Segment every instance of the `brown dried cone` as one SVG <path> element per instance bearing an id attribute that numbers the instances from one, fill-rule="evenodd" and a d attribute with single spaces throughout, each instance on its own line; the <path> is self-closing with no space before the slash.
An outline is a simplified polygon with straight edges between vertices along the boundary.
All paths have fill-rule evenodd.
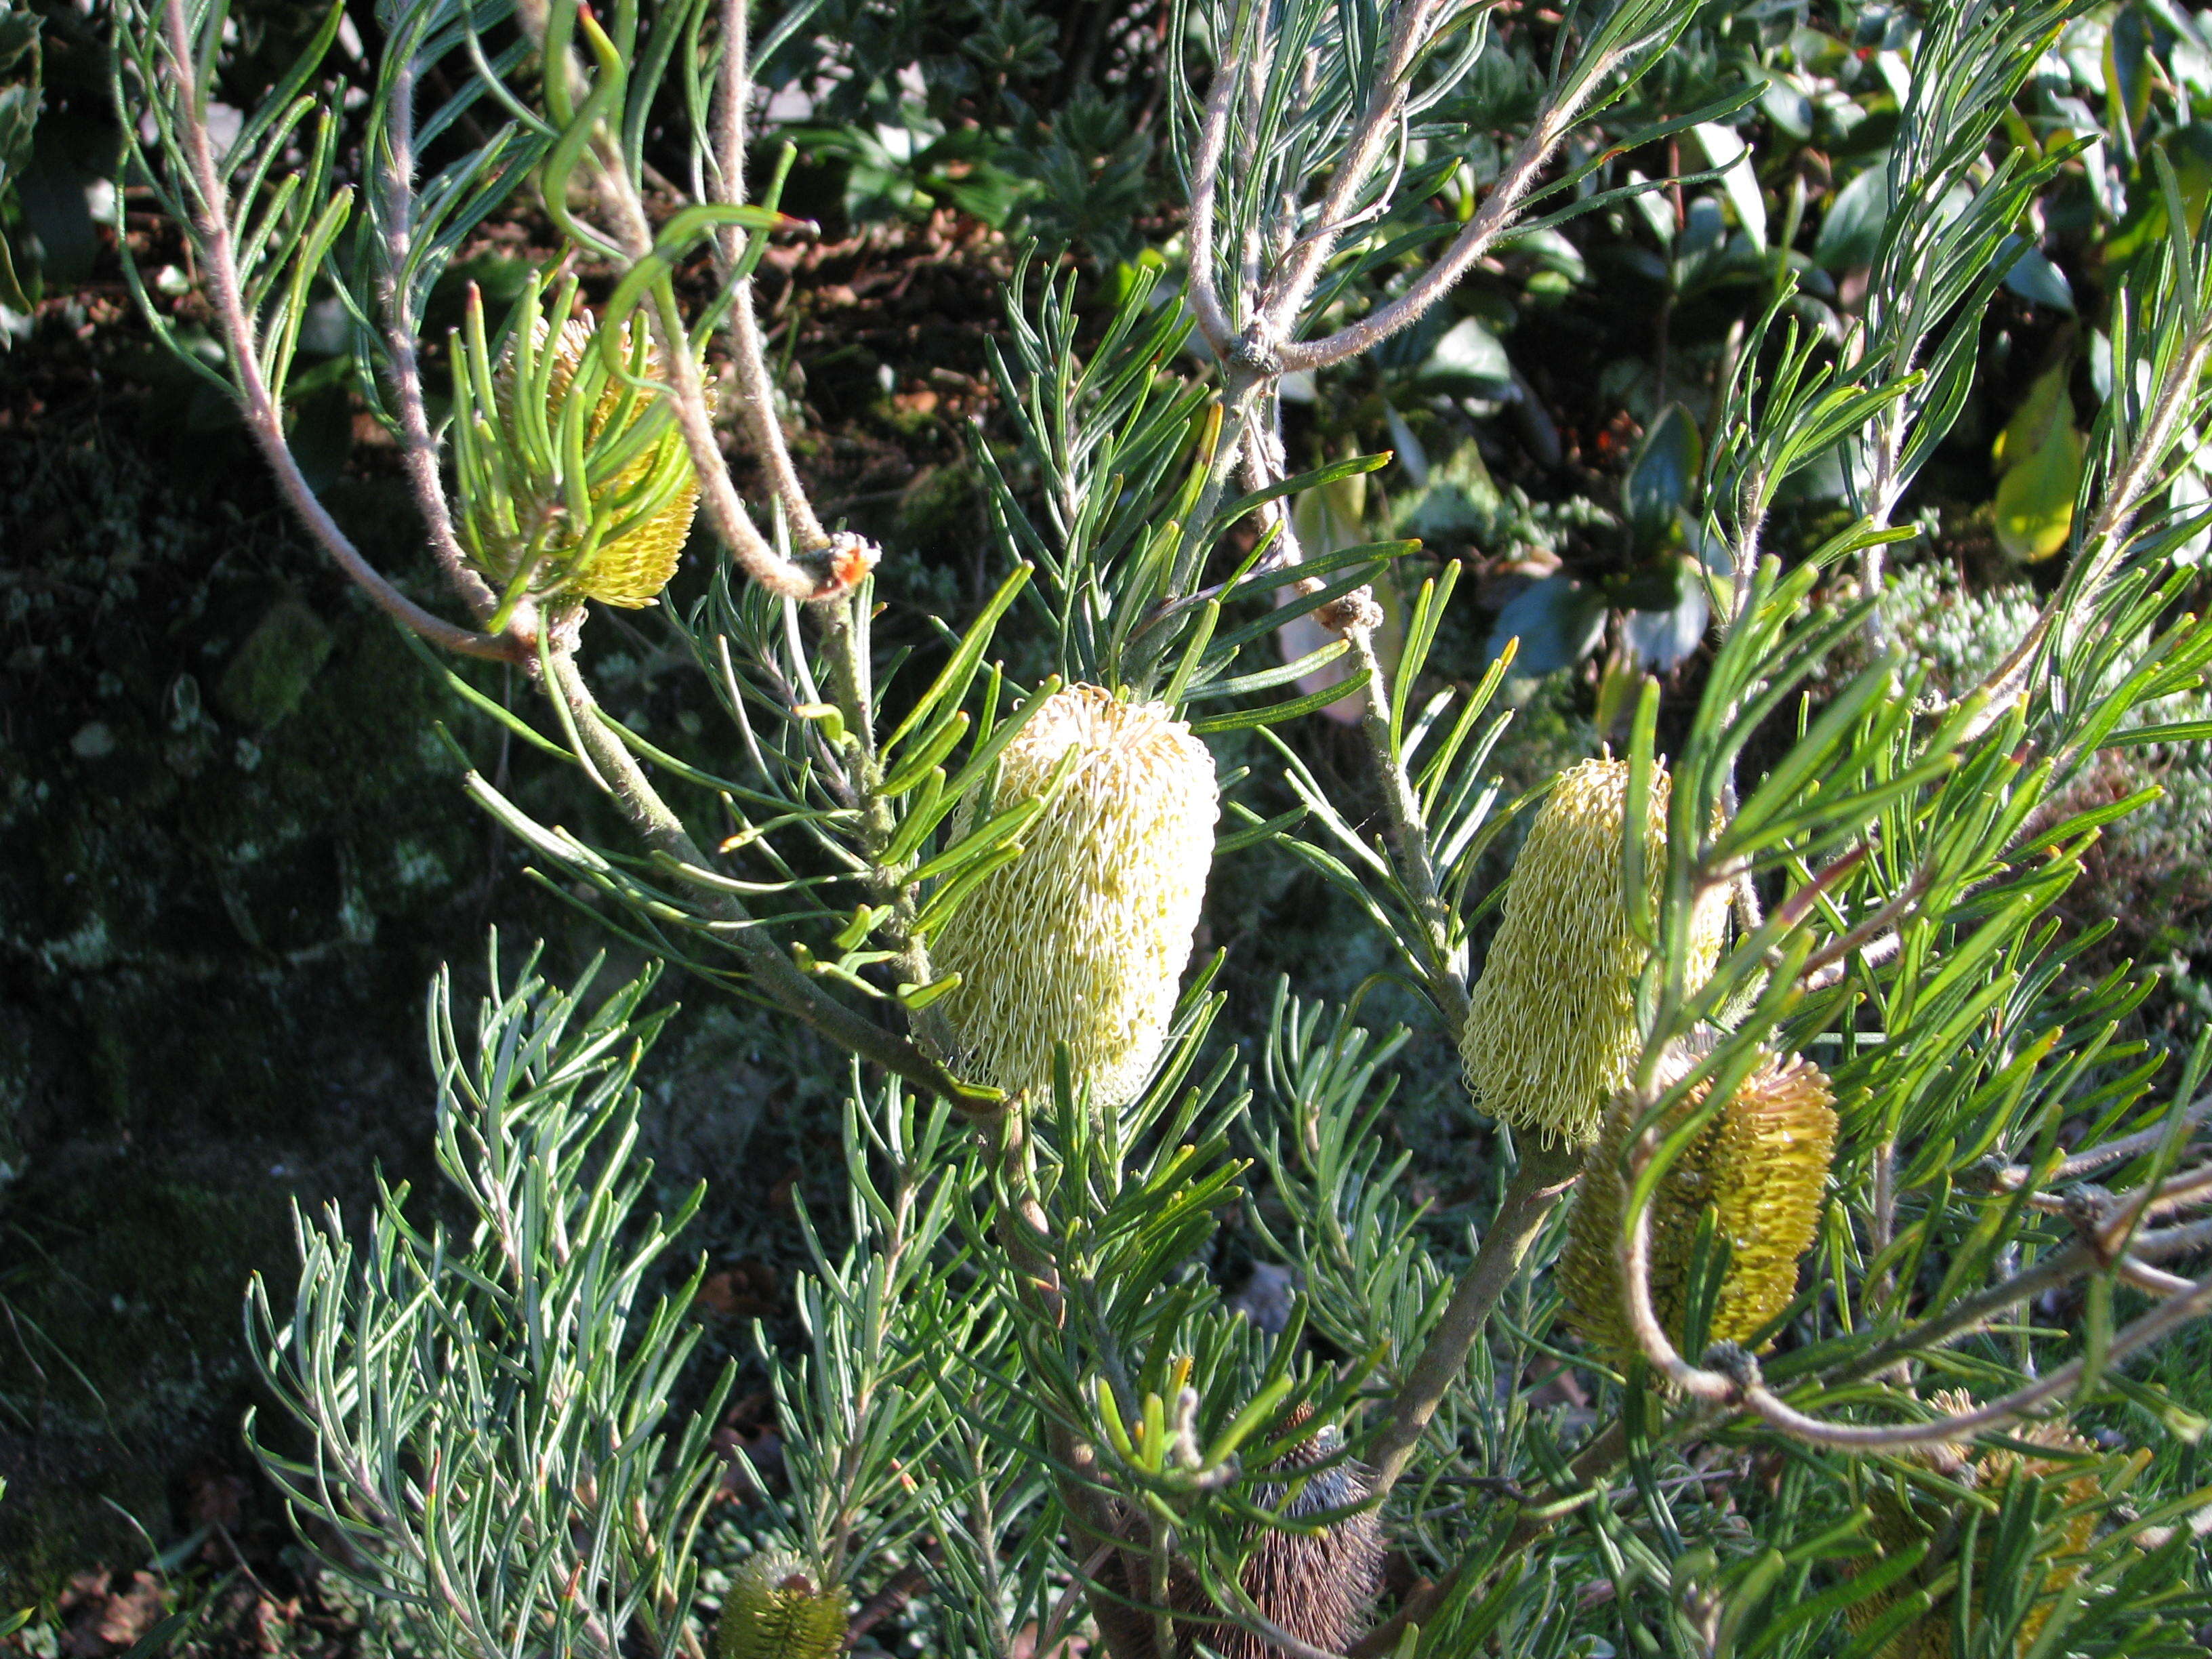
<path id="1" fill-rule="evenodd" d="M 1271 1528 L 1249 1556 L 1239 1582 L 1256 1608 L 1275 1625 L 1303 1643 L 1331 1653 L 1344 1653 L 1364 1633 L 1366 1611 L 1380 1588 L 1384 1546 L 1376 1512 L 1368 1509 L 1339 1521 L 1316 1535 Z M 1285 1650 L 1236 1623 L 1210 1604 L 1194 1571 L 1179 1561 L 1170 1579 L 1169 1605 L 1197 1617 L 1177 1620 L 1176 1659 L 1195 1659 L 1201 1644 L 1224 1659 L 1288 1659 Z M 1285 1519 L 1342 1509 L 1360 1502 L 1370 1491 L 1367 1469 L 1347 1459 L 1311 1475 L 1285 1505 L 1285 1486 L 1264 1485 L 1253 1492 L 1253 1502 L 1272 1510 L 1279 1504 Z M 1114 1621 L 1116 1650 L 1136 1659 L 1157 1659 L 1152 1618 L 1125 1608 Z M 1341 1434 L 1333 1426 L 1324 1426 L 1299 1443 L 1277 1467 L 1285 1474 L 1320 1463 L 1341 1450 Z M 1140 1603 L 1146 1597 L 1126 1588 L 1144 1582 L 1146 1559 L 1133 1553 L 1110 1560 L 1101 1576 L 1111 1588 Z M 1277 1430 L 1279 1435 L 1310 1416 L 1310 1407 L 1303 1406 Z"/>
<path id="2" fill-rule="evenodd" d="M 1584 762 L 1559 776 L 1532 823 L 1505 887 L 1502 919 L 1472 998 L 1460 1045 L 1468 1091 L 1482 1111 L 1546 1141 L 1582 1146 L 1595 1138 L 1605 1103 L 1625 1085 L 1643 1043 L 1633 1006 L 1636 985 L 1650 952 L 1630 927 L 1621 858 L 1629 768 L 1626 762 L 1603 758 Z M 1691 933 L 1688 976 L 1693 986 L 1710 975 L 1726 928 L 1725 897 L 1718 895 L 1699 905 Z M 1663 766 L 1655 766 L 1647 799 L 1647 867 L 1655 902 L 1662 882 L 1670 779 Z"/>
<path id="3" fill-rule="evenodd" d="M 962 1076 L 1015 1094 L 1049 1087 L 1055 1042 L 1069 1046 L 1078 1082 L 1088 1081 L 1097 1106 L 1119 1107 L 1141 1088 L 1164 1042 L 1194 938 L 1212 859 L 1218 804 L 1214 764 L 1208 748 L 1160 702 L 1124 702 L 1098 686 L 1075 684 L 1052 696 L 1000 754 L 993 811 L 1046 798 L 1044 812 L 1023 835 L 1024 855 L 983 879 L 930 942 L 935 971 L 960 975 L 960 986 L 931 1006 L 921 1033 Z M 1054 777 L 1071 748 L 1076 758 L 1055 790 Z"/>
<path id="4" fill-rule="evenodd" d="M 1837 1132 L 1832 1090 L 1826 1075 L 1800 1056 L 1764 1057 L 1707 1127 L 1670 1168 L 1653 1197 L 1648 1218 L 1650 1280 L 1654 1312 L 1669 1339 L 1680 1347 L 1689 1277 L 1703 1215 L 1713 1214 L 1716 1237 L 1729 1244 L 1728 1265 L 1714 1307 L 1706 1340 L 1746 1342 L 1785 1308 L 1796 1292 L 1798 1262 L 1814 1238 Z M 1578 1188 L 1558 1271 L 1571 1322 L 1586 1342 L 1622 1363 L 1638 1350 L 1624 1311 L 1619 1246 L 1626 1190 L 1618 1174 L 1638 1115 L 1625 1097 L 1608 1113 Z M 1702 1103 L 1702 1089 L 1684 1102 L 1671 1121 L 1678 1123 Z"/>
<path id="5" fill-rule="evenodd" d="M 716 1659 L 830 1659 L 842 1650 L 847 1635 L 847 1599 L 842 1589 L 822 1587 L 788 1553 L 771 1552 L 750 1556 L 735 1571 L 716 1632 Z"/>
<path id="6" fill-rule="evenodd" d="M 2105 1495 L 2097 1476 L 2073 1460 L 2035 1458 L 2005 1448 L 1990 1448 L 1970 1458 L 1966 1447 L 1947 1443 L 1907 1454 L 1912 1460 L 2001 1499 L 2009 1481 L 2051 1482 L 2057 1488 L 2057 1513 L 2039 1533 L 2033 1555 L 2042 1569 L 2040 1587 L 2047 1599 L 2079 1581 L 2094 1532 L 2097 1508 Z M 1959 1518 L 1933 1495 L 1888 1480 L 1868 1492 L 1872 1535 L 1885 1553 L 1896 1553 L 1924 1541 L 1932 1547 L 1916 1575 L 1849 1607 L 1846 1620 L 1855 1632 L 1863 1630 L 1948 1565 L 1942 1541 L 1955 1534 Z M 1950 1659 L 1955 1620 L 1948 1595 L 1889 1638 L 1875 1659 Z M 2009 1438 L 2076 1455 L 2094 1455 L 2094 1449 L 2064 1421 L 2052 1420 L 2012 1431 Z M 2023 1656 L 2032 1649 L 2051 1616 L 2051 1602 L 2045 1598 L 2030 1608 L 2014 1638 L 2014 1653 Z M 1930 1402 L 1947 1416 L 1973 1409 L 1974 1401 L 1962 1392 L 1945 1390 Z M 1984 1522 L 1983 1554 L 1988 1548 L 1988 1528 Z M 1978 1564 L 1974 1583 L 1984 1577 Z"/>

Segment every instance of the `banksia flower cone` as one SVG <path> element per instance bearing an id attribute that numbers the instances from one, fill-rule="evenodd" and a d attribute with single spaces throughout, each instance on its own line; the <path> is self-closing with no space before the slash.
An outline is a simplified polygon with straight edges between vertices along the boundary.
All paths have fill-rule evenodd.
<path id="1" fill-rule="evenodd" d="M 1573 1147 L 1594 1138 L 1605 1103 L 1626 1084 L 1642 1043 L 1634 1012 L 1634 989 L 1649 951 L 1630 928 L 1620 857 L 1629 768 L 1626 762 L 1601 759 L 1585 762 L 1560 776 L 1532 824 L 1506 886 L 1502 917 L 1460 1042 L 1468 1088 L 1480 1109 L 1508 1124 Z M 1701 907 L 1692 928 L 1691 981 L 1702 981 L 1717 961 L 1725 921 L 1724 903 L 1711 902 Z M 1648 867 L 1655 896 L 1662 882 L 1670 779 L 1655 766 L 1648 798 Z"/>
<path id="2" fill-rule="evenodd" d="M 1711 1124 L 1673 1164 L 1654 1195 L 1649 1214 L 1649 1274 L 1654 1312 L 1670 1340 L 1680 1347 L 1689 1279 L 1703 1215 L 1713 1214 L 1715 1239 L 1728 1245 L 1727 1266 L 1714 1305 L 1706 1341 L 1747 1342 L 1785 1308 L 1796 1292 L 1798 1262 L 1814 1238 L 1838 1126 L 1829 1080 L 1818 1068 L 1797 1056 L 1765 1059 L 1739 1086 Z M 1618 1251 L 1626 1193 L 1616 1176 L 1636 1119 L 1625 1101 L 1608 1115 L 1575 1199 L 1559 1271 L 1571 1322 L 1590 1346 L 1623 1359 L 1638 1351 L 1626 1320 Z M 1702 1091 L 1682 1103 L 1683 1116 L 1702 1103 Z"/>
<path id="3" fill-rule="evenodd" d="M 1252 1603 L 1269 1621 L 1307 1645 L 1336 1654 L 1347 1651 L 1364 1632 L 1366 1611 L 1380 1588 L 1385 1546 L 1376 1515 L 1371 1508 L 1341 1518 L 1316 1533 L 1272 1528 L 1261 1538 L 1245 1561 L 1239 1583 Z M 1261 1484 L 1251 1494 L 1253 1502 L 1281 1514 L 1285 1522 L 1360 1504 L 1370 1492 L 1369 1470 L 1338 1456 L 1344 1444 L 1339 1430 L 1325 1425 L 1304 1438 L 1267 1473 L 1287 1476 L 1338 1458 L 1309 1475 L 1295 1492 L 1284 1485 Z M 1173 1659 L 1193 1659 L 1200 1643 L 1224 1659 L 1285 1659 L 1284 1649 L 1236 1623 L 1210 1601 L 1194 1569 L 1180 1560 L 1172 1567 L 1167 1602 L 1177 1614 Z M 1115 1650 L 1159 1659 L 1152 1620 L 1138 1609 L 1104 1613 L 1114 1623 Z M 1147 1568 L 1141 1553 L 1110 1558 L 1101 1577 L 1115 1595 L 1141 1603 Z M 1273 1431 L 1279 1437 L 1310 1417 L 1310 1407 L 1304 1405 Z"/>
<path id="4" fill-rule="evenodd" d="M 1211 861 L 1218 805 L 1214 766 L 1206 746 L 1160 703 L 1124 703 L 1098 687 L 1078 684 L 1051 696 L 1000 754 L 994 811 L 1042 798 L 1044 811 L 1023 835 L 1024 855 L 981 880 L 937 933 L 930 947 L 937 972 L 959 975 L 961 983 L 932 1006 L 923 1033 L 963 1076 L 1012 1094 L 1049 1086 L 1055 1042 L 1068 1045 L 1078 1084 L 1087 1079 L 1099 1107 L 1119 1107 L 1139 1090 L 1163 1046 L 1188 957 Z M 1072 750 L 1070 769 L 1055 788 L 1054 775 Z"/>
<path id="5" fill-rule="evenodd" d="M 469 561 L 497 590 L 584 597 L 626 609 L 650 605 L 674 574 L 696 512 L 700 484 L 682 434 L 653 392 L 629 386 L 602 362 L 597 324 L 574 312 L 572 292 L 555 309 L 567 319 L 554 329 L 540 313 L 534 293 L 526 297 L 507 343 L 494 363 L 485 362 L 480 313 L 472 305 L 470 332 L 456 347 L 455 441 L 459 495 L 456 528 Z M 625 324 L 620 343 L 626 374 L 646 381 L 662 379 L 666 365 L 643 329 Z"/>
<path id="6" fill-rule="evenodd" d="M 1907 1455 L 2002 1503 L 2009 1489 L 2023 1482 L 2053 1488 L 2049 1508 L 2035 1534 L 2030 1555 L 2038 1570 L 2032 1577 L 2039 1598 L 2020 1620 L 2011 1650 L 2018 1656 L 2031 1651 L 2051 1613 L 2051 1599 L 2081 1579 L 2105 1494 L 2100 1480 L 2079 1460 L 2094 1455 L 2095 1449 L 2063 1421 L 2050 1421 L 2008 1429 L 2008 1437 L 2061 1454 L 2047 1459 L 2006 1448 L 1988 1449 L 1969 1460 L 1966 1448 L 1946 1443 Z M 1848 1607 L 1847 1620 L 1855 1632 L 1866 1629 L 1902 1597 L 1920 1590 L 1922 1577 L 1935 1577 L 1953 1553 L 1944 1541 L 1954 1535 L 1960 1517 L 1936 1498 L 1893 1478 L 1874 1486 L 1867 1495 L 1871 1534 L 1886 1555 L 1898 1553 L 1925 1540 L 1934 1546 L 1918 1573 Z M 1876 1659 L 1950 1659 L 1956 1610 L 1948 1594 L 1892 1637 Z M 1995 1521 L 1985 1516 L 1971 1583 L 1985 1584 Z M 1947 1416 L 1971 1411 L 1975 1402 L 1962 1392 L 1944 1390 L 1930 1402 Z"/>
<path id="7" fill-rule="evenodd" d="M 847 1635 L 846 1598 L 842 1591 L 824 1589 L 787 1553 L 752 1555 L 738 1569 L 725 1601 L 716 1635 L 716 1659 L 830 1659 L 842 1650 Z"/>
<path id="8" fill-rule="evenodd" d="M 1281 1530 L 1268 1531 L 1247 1561 L 1241 1581 L 1253 1604 L 1273 1623 L 1310 1646 L 1334 1653 L 1346 1652 L 1364 1631 L 1364 1613 L 1380 1587 L 1384 1547 L 1376 1513 L 1370 1509 L 1341 1519 L 1316 1534 Z M 1340 1462 L 1312 1475 L 1285 1504 L 1283 1492 L 1261 1489 L 1255 1500 L 1271 1509 L 1281 1507 L 1285 1521 L 1359 1504 L 1370 1492 L 1366 1470 L 1354 1462 Z M 1280 1659 L 1282 1650 L 1255 1633 L 1236 1626 L 1216 1626 L 1198 1633 L 1223 1659 Z M 1285 1474 L 1320 1462 L 1340 1450 L 1341 1437 L 1334 1427 L 1324 1427 L 1304 1441 L 1283 1461 Z"/>

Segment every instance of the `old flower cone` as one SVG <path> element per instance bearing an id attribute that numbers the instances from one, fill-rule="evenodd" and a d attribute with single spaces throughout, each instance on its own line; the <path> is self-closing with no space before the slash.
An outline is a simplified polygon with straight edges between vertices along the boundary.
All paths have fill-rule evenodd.
<path id="1" fill-rule="evenodd" d="M 1369 1470 L 1340 1456 L 1343 1437 L 1334 1426 L 1322 1426 L 1299 1442 L 1267 1474 L 1286 1477 L 1282 1485 L 1269 1480 L 1251 1492 L 1253 1503 L 1280 1512 L 1286 1525 L 1264 1530 L 1244 1561 L 1239 1583 L 1262 1616 L 1301 1642 L 1328 1653 L 1345 1653 L 1358 1640 L 1382 1582 L 1386 1546 L 1375 1510 L 1360 1509 L 1315 1532 L 1294 1530 L 1303 1517 L 1354 1508 L 1372 1492 Z M 1172 1659 L 1192 1659 L 1202 1644 L 1222 1659 L 1285 1659 L 1285 1649 L 1237 1623 L 1211 1601 L 1189 1564 L 1178 1560 L 1171 1569 L 1167 1602 L 1177 1613 Z M 1158 1659 L 1154 1620 L 1134 1608 L 1109 1610 L 1115 1649 L 1139 1659 Z M 1109 1557 L 1100 1576 L 1114 1594 L 1140 1604 L 1149 1565 L 1139 1553 Z M 1302 1404 L 1273 1431 L 1277 1439 L 1311 1419 L 1310 1407 Z M 1292 1491 L 1289 1480 L 1304 1468 L 1315 1471 Z"/>
<path id="2" fill-rule="evenodd" d="M 1594 1139 L 1605 1103 L 1626 1084 L 1642 1043 L 1633 1006 L 1636 984 L 1649 952 L 1631 930 L 1620 859 L 1629 765 L 1603 757 L 1583 763 L 1560 776 L 1535 818 L 1506 885 L 1502 918 L 1462 1035 L 1461 1049 L 1469 1092 L 1484 1112 L 1547 1140 L 1582 1146 Z M 1688 971 L 1692 984 L 1711 975 L 1726 922 L 1724 905 L 1708 900 L 1693 919 Z M 1655 767 L 1648 794 L 1647 864 L 1655 897 L 1661 885 L 1670 781 L 1663 768 Z"/>
<path id="3" fill-rule="evenodd" d="M 1736 1089 L 1711 1123 L 1670 1167 L 1652 1198 L 1648 1217 L 1650 1285 L 1655 1315 L 1671 1341 L 1681 1347 L 1686 1299 L 1703 1216 L 1712 1215 L 1714 1240 L 1727 1244 L 1727 1267 L 1714 1304 L 1706 1340 L 1747 1343 L 1786 1308 L 1796 1294 L 1799 1261 L 1815 1236 L 1838 1127 L 1829 1079 L 1802 1057 L 1767 1058 Z M 1625 1316 L 1618 1248 L 1626 1194 L 1619 1172 L 1638 1116 L 1626 1100 L 1608 1114 L 1577 1191 L 1559 1269 L 1571 1322 L 1587 1343 L 1620 1362 L 1638 1350 Z M 1705 1097 L 1700 1090 L 1682 1103 L 1676 1119 L 1695 1110 Z"/>
<path id="4" fill-rule="evenodd" d="M 1000 755 L 994 811 L 1042 798 L 1045 810 L 1023 835 L 1024 855 L 982 880 L 930 944 L 936 972 L 959 975 L 959 986 L 933 1006 L 923 1031 L 962 1076 L 1015 1094 L 1049 1086 L 1055 1042 L 1067 1045 L 1079 1086 L 1087 1081 L 1097 1105 L 1118 1107 L 1141 1088 L 1164 1042 L 1192 944 L 1212 857 L 1218 803 L 1213 762 L 1206 746 L 1161 703 L 1129 703 L 1096 686 L 1075 684 L 1049 697 Z M 1054 778 L 1072 750 L 1065 778 Z"/>

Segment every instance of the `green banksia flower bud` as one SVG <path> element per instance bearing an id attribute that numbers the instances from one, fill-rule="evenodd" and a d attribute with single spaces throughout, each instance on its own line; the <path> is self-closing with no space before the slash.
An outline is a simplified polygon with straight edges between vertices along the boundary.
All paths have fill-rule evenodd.
<path id="1" fill-rule="evenodd" d="M 568 284 L 554 305 L 551 323 L 541 310 L 534 286 L 526 295 L 495 362 L 486 346 L 480 302 L 472 293 L 465 331 L 456 339 L 454 434 L 458 489 L 457 533 L 471 564 L 502 593 L 502 614 L 523 596 L 575 596 L 629 609 L 651 605 L 674 574 L 696 512 L 700 484 L 688 450 L 664 398 L 630 381 L 659 380 L 665 366 L 644 328 L 626 323 L 620 339 L 621 373 L 607 365 L 596 322 L 576 313 L 575 289 Z"/>
<path id="2" fill-rule="evenodd" d="M 716 1659 L 830 1659 L 842 1650 L 848 1631 L 845 1595 L 841 1589 L 824 1589 L 788 1553 L 772 1553 L 753 1555 L 739 1566 L 725 1600 L 716 1636 Z"/>
<path id="3" fill-rule="evenodd" d="M 1688 1282 L 1704 1215 L 1711 1213 L 1715 1239 L 1728 1245 L 1728 1263 L 1713 1309 L 1706 1341 L 1746 1342 L 1786 1307 L 1796 1293 L 1799 1261 L 1814 1237 L 1838 1127 L 1828 1079 L 1802 1057 L 1765 1058 L 1668 1171 L 1653 1197 L 1649 1213 L 1649 1274 L 1654 1311 L 1670 1340 L 1680 1346 Z M 1624 1100 L 1607 1115 L 1577 1191 L 1558 1271 L 1571 1324 L 1592 1346 L 1624 1359 L 1638 1348 L 1624 1317 L 1618 1249 L 1626 1193 L 1617 1174 L 1637 1115 Z M 1694 1110 L 1704 1097 L 1700 1090 L 1680 1105 L 1677 1120 Z"/>
<path id="4" fill-rule="evenodd" d="M 1562 775 L 1533 822 L 1506 886 L 1501 919 L 1460 1042 L 1468 1090 L 1480 1109 L 1514 1127 L 1574 1147 L 1593 1139 L 1605 1104 L 1626 1082 L 1642 1044 L 1634 1011 L 1635 987 L 1649 952 L 1630 927 L 1620 858 L 1629 768 L 1626 762 L 1596 758 Z M 1693 985 L 1709 975 L 1717 957 L 1725 921 L 1724 901 L 1702 903 L 1692 929 L 1689 975 Z M 1655 767 L 1648 795 L 1648 867 L 1655 897 L 1662 883 L 1670 779 L 1662 767 Z"/>
<path id="5" fill-rule="evenodd" d="M 962 1075 L 1012 1094 L 1049 1087 L 1055 1042 L 1069 1046 L 1077 1081 L 1088 1080 L 1098 1106 L 1119 1107 L 1141 1088 L 1165 1039 L 1210 871 L 1218 805 L 1214 764 L 1206 746 L 1159 702 L 1128 703 L 1095 686 L 1076 684 L 1051 696 L 1000 754 L 994 811 L 1042 798 L 1048 805 L 1023 836 L 1024 855 L 982 879 L 931 941 L 933 964 L 940 975 L 958 974 L 961 983 L 931 1006 L 922 1033 Z M 1074 757 L 1060 782 L 1054 781 L 1069 750 Z"/>

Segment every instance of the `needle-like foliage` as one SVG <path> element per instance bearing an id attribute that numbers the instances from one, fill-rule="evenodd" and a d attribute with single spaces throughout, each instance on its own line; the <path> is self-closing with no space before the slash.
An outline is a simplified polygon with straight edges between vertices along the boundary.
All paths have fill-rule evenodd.
<path id="1" fill-rule="evenodd" d="M 1022 260 L 990 357 L 1000 422 L 971 444 L 998 544 L 969 616 L 902 615 L 870 542 L 821 518 L 793 451 L 752 290 L 786 179 L 748 179 L 762 64 L 810 39 L 805 3 L 757 38 L 743 0 L 384 0 L 361 143 L 327 107 L 342 9 L 231 138 L 210 119 L 228 19 L 223 0 L 117 0 L 117 62 L 133 172 L 191 243 L 216 351 L 169 340 L 234 400 L 304 526 L 426 647 L 509 664 L 543 698 L 534 715 L 449 674 L 503 744 L 611 805 L 630 834 L 599 845 L 459 740 L 467 790 L 570 898 L 647 957 L 808 1028 L 850 1056 L 838 1218 L 805 1208 L 798 1343 L 762 1342 L 785 1456 L 721 1625 L 733 1659 L 773 1625 L 811 1652 L 848 1606 L 926 1585 L 915 1639 L 944 1654 L 1590 1656 L 2180 1656 L 2206 1608 L 2191 1528 L 2205 1494 L 2148 1490 L 2142 1457 L 2083 1434 L 2098 1413 L 2140 1438 L 2202 1426 L 2129 1364 L 2210 1310 L 2206 1040 L 2153 1047 L 2138 1017 L 2156 986 L 2065 910 L 2108 825 L 2148 797 L 2100 786 L 2115 757 L 2212 737 L 2172 711 L 2212 665 L 2194 565 L 2209 517 L 2189 483 L 2212 406 L 2212 234 L 2188 154 L 2117 137 L 2165 229 L 2114 264 L 2099 412 L 2040 526 L 2062 552 L 2017 637 L 1973 684 L 1930 684 L 1886 618 L 1887 562 L 1926 528 L 1911 493 L 1970 420 L 1992 296 L 2033 266 L 2028 234 L 2095 148 L 2021 107 L 2076 64 L 2087 0 L 1848 8 L 1884 82 L 1880 161 L 1821 229 L 1856 261 L 1835 282 L 1798 248 L 1811 167 L 1765 168 L 1736 127 L 1792 116 L 1778 68 L 1819 8 L 1617 0 L 1543 9 L 1456 0 L 1178 0 L 1157 19 L 1180 237 L 1104 281 Z M 256 1291 L 255 1340 L 312 1449 L 267 1461 L 314 1537 L 441 1654 L 702 1652 L 692 1600 L 712 1413 L 668 1422 L 691 1333 L 650 1275 L 674 1227 L 641 1217 L 631 1099 L 641 984 L 592 1012 L 526 975 L 488 1005 L 472 1057 L 434 1000 L 440 1159 L 466 1218 L 441 1228 L 388 1191 L 366 1238 L 307 1222 L 292 1312 Z M 1392 389 L 1373 394 L 1398 456 L 1308 438 L 1285 404 L 1369 391 L 1395 353 L 1434 366 L 1489 313 L 1459 285 L 1576 251 L 1565 229 L 1646 224 L 1666 242 L 1669 303 L 1702 260 L 1754 295 L 1686 407 L 1654 408 L 1620 492 L 1624 536 L 1663 562 L 1663 612 L 1630 580 L 1515 570 L 1493 652 L 1455 646 L 1480 586 L 1362 505 L 1364 483 L 1426 477 L 1415 527 L 1441 488 Z M 283 403 L 307 304 L 327 289 L 347 315 L 358 395 L 390 431 L 448 592 L 432 607 L 371 568 L 306 482 Z M 593 611 L 659 593 L 695 491 L 709 567 L 668 636 L 727 720 L 679 755 L 605 711 L 577 652 Z M 1199 930 L 1232 855 L 1306 881 L 1345 1006 L 1285 984 L 1262 1014 Z M 510 319 L 471 301 L 457 336 L 425 338 L 431 298 L 475 227 L 529 205 L 562 243 Z M 1528 680 L 1614 641 L 1592 702 L 1611 734 L 1506 783 Z M 1437 1054 L 1466 1061 L 1449 1151 L 1416 1158 L 1406 1100 Z M 1463 351 L 1427 384 L 1486 384 L 1540 434 L 1527 379 Z M 2111 21 L 2113 107 L 2153 82 Z M 457 396 L 432 398 L 422 362 L 444 350 Z"/>

